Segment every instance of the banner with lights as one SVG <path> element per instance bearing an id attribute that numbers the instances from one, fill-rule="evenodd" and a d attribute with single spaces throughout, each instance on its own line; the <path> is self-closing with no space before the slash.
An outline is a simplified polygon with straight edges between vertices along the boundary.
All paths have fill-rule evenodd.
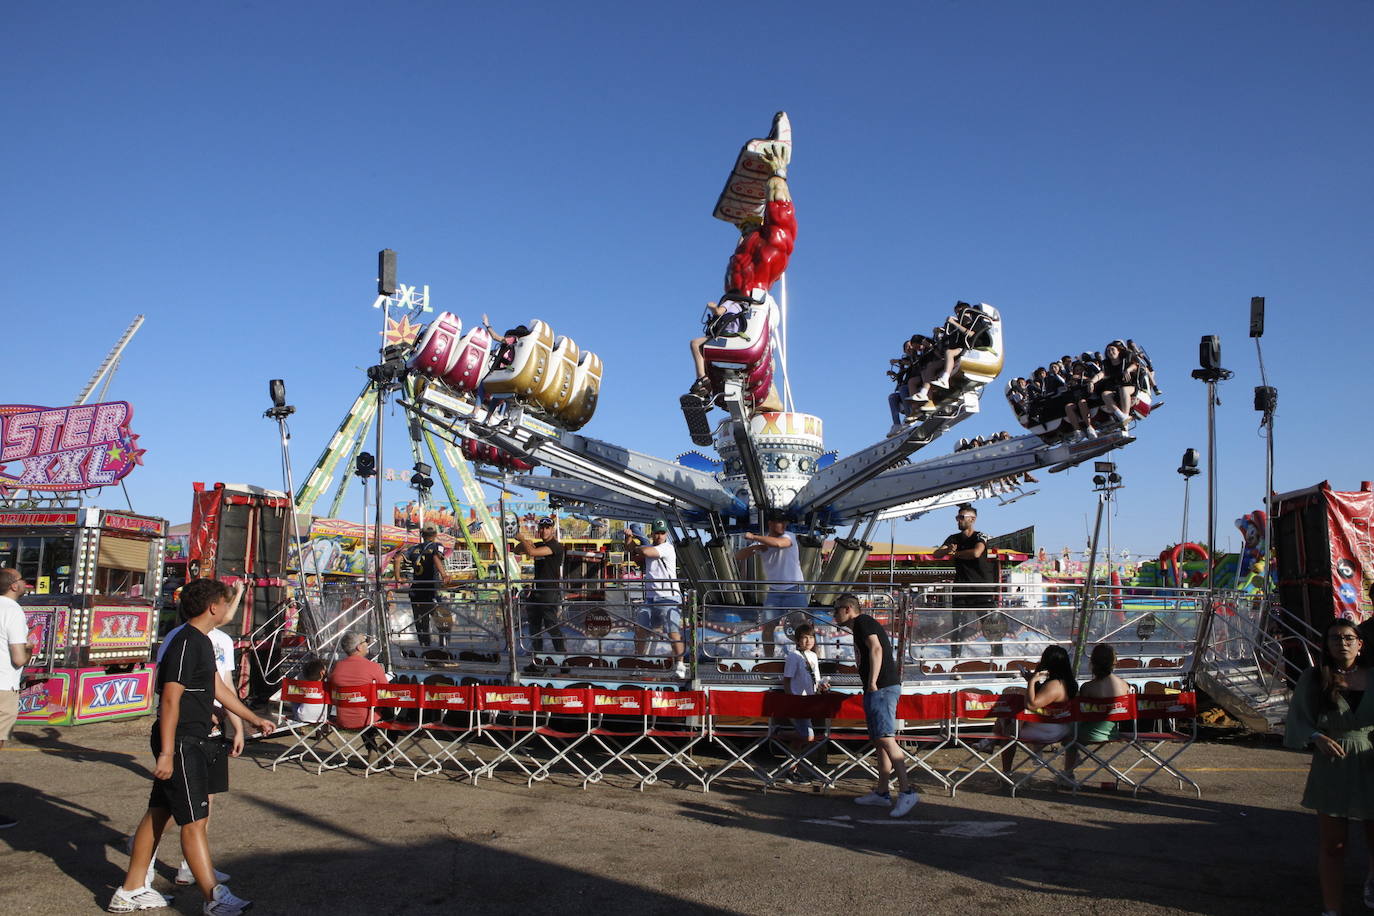
<path id="1" fill-rule="evenodd" d="M 0 487 L 44 491 L 76 491 L 113 485 L 126 477 L 135 466 L 141 464 L 144 450 L 136 447 L 138 436 L 131 431 L 132 406 L 124 400 L 84 405 L 52 408 L 29 405 L 0 405 Z"/>

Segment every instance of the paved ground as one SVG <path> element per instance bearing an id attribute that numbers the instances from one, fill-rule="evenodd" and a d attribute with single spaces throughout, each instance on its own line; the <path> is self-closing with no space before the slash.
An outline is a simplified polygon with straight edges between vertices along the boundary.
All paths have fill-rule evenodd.
<path id="1" fill-rule="evenodd" d="M 1165 791 L 1142 799 L 1100 790 L 1075 796 L 1043 786 L 1012 799 L 985 783 L 952 799 L 932 790 L 908 819 L 892 822 L 883 811 L 855 806 L 845 794 L 818 795 L 801 789 L 762 793 L 739 783 L 714 792 L 658 785 L 645 792 L 603 785 L 584 791 L 566 781 L 528 788 L 511 777 L 465 783 L 331 772 L 320 778 L 296 768 L 270 771 L 273 742 L 261 744 L 232 766 L 233 791 L 216 813 L 211 833 L 218 867 L 234 876 L 231 886 L 265 913 L 727 913 L 819 913 L 1285 914 L 1318 912 L 1313 861 L 1316 818 L 1296 807 L 1307 759 L 1265 739 L 1204 741 L 1188 751 L 1183 765 L 1205 788 L 1201 801 L 1164 783 Z M 95 911 L 106 903 L 128 860 L 116 845 L 142 814 L 148 787 L 147 720 L 63 729 L 20 727 L 0 758 L 0 807 L 20 817 L 20 826 L 0 833 L 0 911 L 13 916 Z M 1359 912 L 1360 865 L 1351 862 L 1347 912 Z M 175 911 L 198 914 L 198 894 L 177 892 Z M 180 855 L 174 839 L 165 842 L 161 861 L 174 864 Z M 164 864 L 159 887 L 170 892 L 171 869 Z"/>

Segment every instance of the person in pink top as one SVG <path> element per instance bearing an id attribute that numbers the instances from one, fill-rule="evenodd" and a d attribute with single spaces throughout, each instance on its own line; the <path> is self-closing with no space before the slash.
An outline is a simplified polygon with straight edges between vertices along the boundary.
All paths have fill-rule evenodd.
<path id="1" fill-rule="evenodd" d="M 374 645 L 373 638 L 364 634 L 349 632 L 343 637 L 341 647 L 346 656 L 334 664 L 328 679 L 329 689 L 365 686 L 369 684 L 384 684 L 390 681 L 384 668 L 367 656 Z M 337 721 L 339 726 L 346 729 L 361 729 L 373 723 L 376 717 L 369 718 L 371 711 L 344 707 L 337 710 Z"/>

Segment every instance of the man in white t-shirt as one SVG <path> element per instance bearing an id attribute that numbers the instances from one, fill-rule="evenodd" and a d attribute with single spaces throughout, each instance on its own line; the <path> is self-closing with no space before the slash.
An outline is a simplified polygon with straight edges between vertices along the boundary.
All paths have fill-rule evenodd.
<path id="1" fill-rule="evenodd" d="M 217 627 L 207 633 L 214 652 L 217 675 L 231 688 L 237 691 L 234 641 L 231 637 Z M 224 723 L 228 723 L 227 731 L 232 732 L 227 755 L 220 753 L 216 764 L 227 768 L 227 758 L 240 756 L 244 746 L 245 734 L 242 720 L 216 702 L 214 706 L 215 716 L 219 718 L 222 732 L 226 731 Z M 238 610 L 244 591 L 244 580 L 240 579 L 233 587 L 230 607 L 222 625 L 231 623 Z M 177 633 L 189 624 L 184 621 L 163 637 L 156 656 L 156 663 L 161 664 L 166 650 Z M 182 859 L 174 883 L 185 886 L 195 884 L 195 879 L 187 861 Z M 157 858 L 156 847 L 148 869 L 146 886 L 152 886 Z M 230 876 L 216 869 L 215 878 L 218 883 L 226 883 Z M 213 807 L 215 794 L 208 796 Z"/>
<path id="2" fill-rule="evenodd" d="M 774 633 L 780 621 L 808 607 L 809 600 L 800 563 L 797 540 L 787 532 L 788 520 L 786 514 L 777 510 L 769 510 L 766 516 L 766 535 L 745 532 L 744 539 L 753 542 L 735 554 L 741 571 L 749 557 L 758 552 L 761 557 L 763 580 L 769 583 L 762 615 L 762 649 L 767 658 L 775 655 Z M 798 614 L 797 622 L 805 615 Z"/>
<path id="3" fill-rule="evenodd" d="M 23 667 L 33 655 L 34 648 L 29 642 L 27 621 L 17 599 L 30 590 L 30 586 L 16 569 L 3 567 L 0 571 L 0 634 L 7 646 L 7 651 L 0 655 L 0 749 L 2 751 L 17 719 Z M 14 827 L 18 821 L 10 815 L 0 813 L 0 829 Z"/>
<path id="4" fill-rule="evenodd" d="M 637 626 L 635 644 L 636 654 L 643 654 L 650 636 L 655 633 L 667 633 L 670 640 L 674 673 L 679 678 L 685 679 L 688 675 L 682 636 L 681 593 L 678 581 L 675 546 L 669 541 L 667 523 L 661 519 L 653 522 L 650 533 L 650 544 L 633 546 L 632 552 L 643 568 L 643 583 L 645 591 L 645 603 L 636 615 Z"/>

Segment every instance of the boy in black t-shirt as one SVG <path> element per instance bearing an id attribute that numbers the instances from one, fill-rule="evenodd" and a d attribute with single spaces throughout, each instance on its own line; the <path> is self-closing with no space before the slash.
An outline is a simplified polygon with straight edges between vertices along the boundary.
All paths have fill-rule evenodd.
<path id="1" fill-rule="evenodd" d="M 156 758 L 154 780 L 147 811 L 136 830 L 129 868 L 122 887 L 117 888 L 107 910 L 114 913 L 169 906 L 171 901 L 145 884 L 148 867 L 170 817 L 181 827 L 181 847 L 205 900 L 202 912 L 216 916 L 236 916 L 251 905 L 215 881 L 206 830 L 210 795 L 228 790 L 223 772 L 214 766 L 223 744 L 209 739 L 212 709 L 215 701 L 266 735 L 272 732 L 274 724 L 255 715 L 239 701 L 235 691 L 217 676 L 214 651 L 207 633 L 233 615 L 232 594 L 224 584 L 212 579 L 196 579 L 183 588 L 181 602 L 188 623 L 171 641 L 156 674 L 161 699 L 151 741 Z"/>
<path id="2" fill-rule="evenodd" d="M 900 817 L 910 812 L 920 797 L 910 782 L 905 765 L 904 753 L 895 740 L 897 704 L 901 694 L 901 675 L 888 636 L 882 626 L 871 616 L 860 612 L 858 598 L 849 592 L 836 597 L 832 612 L 836 625 L 852 630 L 854 641 L 854 654 L 863 691 L 863 706 L 870 739 L 876 747 L 879 769 L 878 783 L 871 792 L 854 800 L 858 805 L 891 806 L 890 817 Z M 889 793 L 890 778 L 895 771 L 900 793 L 894 804 Z"/>
<path id="3" fill-rule="evenodd" d="M 532 652 L 542 651 L 547 633 L 555 652 L 562 654 L 565 650 L 565 642 L 558 627 L 559 611 L 561 600 L 561 584 L 564 568 L 564 548 L 558 539 L 557 523 L 550 517 L 541 517 L 536 524 L 540 539 L 533 542 L 521 529 L 517 534 L 519 544 L 514 549 L 534 559 L 534 581 L 524 605 Z M 541 670 L 537 664 L 532 663 L 525 668 L 525 673 L 537 673 Z"/>

